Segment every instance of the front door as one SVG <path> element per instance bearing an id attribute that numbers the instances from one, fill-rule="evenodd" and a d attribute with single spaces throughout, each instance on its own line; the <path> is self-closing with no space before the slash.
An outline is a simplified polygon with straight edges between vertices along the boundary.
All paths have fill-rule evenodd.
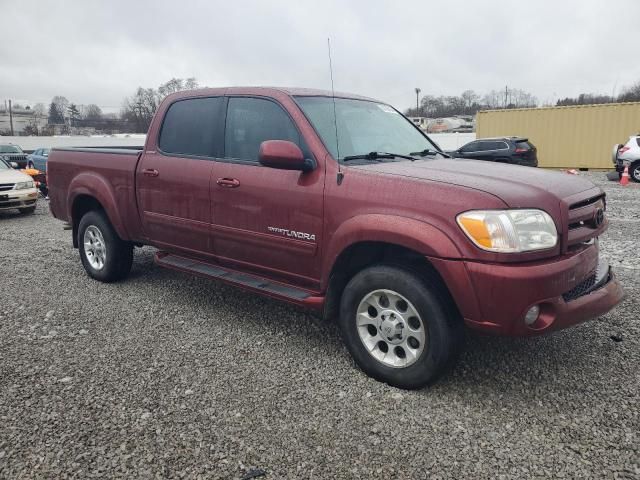
<path id="1" fill-rule="evenodd" d="M 210 235 L 211 221 L 210 183 L 214 157 L 219 156 L 222 149 L 225 97 L 202 97 L 175 101 L 167 110 L 159 136 L 156 151 L 146 151 L 140 161 L 136 175 L 138 205 L 145 234 L 154 245 L 171 250 L 182 250 L 195 254 L 212 255 L 212 248 Z"/>
<path id="2" fill-rule="evenodd" d="M 225 157 L 215 162 L 211 184 L 214 249 L 219 261 L 238 268 L 252 270 L 273 278 L 300 282 L 313 286 L 320 276 L 319 251 L 322 234 L 324 171 L 321 165 L 311 172 L 288 171 L 261 166 L 258 162 L 258 153 L 261 142 L 268 140 L 287 140 L 297 143 L 308 158 L 311 154 L 295 125 L 288 114 L 278 103 L 264 98 L 242 97 L 231 97 L 228 101 L 225 132 Z"/>

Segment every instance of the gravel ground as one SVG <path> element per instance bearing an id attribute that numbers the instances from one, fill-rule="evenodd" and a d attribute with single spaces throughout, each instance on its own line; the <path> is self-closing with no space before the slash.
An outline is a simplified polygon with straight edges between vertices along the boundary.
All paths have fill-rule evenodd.
<path id="1" fill-rule="evenodd" d="M 84 273 L 69 234 L 48 213 L 46 202 L 41 201 L 35 216 L 0 214 L 0 463 L 0 478 L 186 477 L 240 479 L 254 468 L 264 469 L 270 478 L 640 478 L 640 320 L 637 312 L 640 306 L 640 184 L 623 188 L 604 179 L 604 173 L 585 173 L 608 190 L 611 228 L 601 243 L 604 253 L 616 267 L 629 296 L 617 309 L 597 320 L 562 332 L 534 339 L 504 339 L 470 334 L 465 353 L 455 370 L 431 389 L 411 392 L 398 390 L 369 379 L 356 368 L 339 338 L 337 328 L 301 310 L 205 280 L 158 268 L 152 263 L 153 248 L 137 249 L 131 277 L 123 283 L 107 285 L 90 280 Z"/>

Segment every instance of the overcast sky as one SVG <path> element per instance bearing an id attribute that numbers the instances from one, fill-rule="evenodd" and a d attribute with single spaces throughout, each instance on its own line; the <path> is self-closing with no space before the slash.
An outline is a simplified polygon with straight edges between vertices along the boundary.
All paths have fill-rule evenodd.
<path id="1" fill-rule="evenodd" d="M 77 104 L 96 103 L 108 111 L 118 110 L 124 97 L 132 94 L 138 86 L 156 86 L 173 77 L 196 77 L 202 86 L 265 85 L 330 88 L 326 37 L 331 37 L 336 90 L 365 94 L 404 108 L 415 105 L 414 87 L 421 87 L 423 94 L 452 95 L 469 88 L 481 93 L 507 85 L 534 93 L 541 102 L 553 102 L 559 97 L 574 96 L 582 92 L 618 93 L 622 87 L 640 81 L 640 0 L 510 1 L 402 1 L 354 0 L 176 1 L 64 1 L 0 0 L 2 36 L 0 43 L 0 101 L 11 98 L 22 103 L 49 102 L 54 95 L 63 95 Z"/>

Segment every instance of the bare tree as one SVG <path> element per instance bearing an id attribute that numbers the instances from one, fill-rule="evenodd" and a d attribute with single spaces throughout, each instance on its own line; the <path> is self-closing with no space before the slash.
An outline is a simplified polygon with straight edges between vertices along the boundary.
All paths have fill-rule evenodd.
<path id="1" fill-rule="evenodd" d="M 198 88 L 198 84 L 195 78 L 192 77 L 185 80 L 178 78 L 173 78 L 165 83 L 158 87 L 158 93 L 162 99 L 170 94 L 175 93 L 179 91 L 188 90 Z"/>
<path id="2" fill-rule="evenodd" d="M 637 83 L 630 87 L 626 87 L 620 95 L 619 94 L 618 101 L 621 102 L 636 102 L 640 101 L 640 82 Z"/>
<path id="3" fill-rule="evenodd" d="M 121 112 L 121 118 L 127 123 L 133 126 L 136 132 L 142 133 L 147 131 L 153 117 L 161 101 L 169 94 L 188 89 L 198 88 L 198 84 L 195 78 L 182 79 L 174 78 L 159 86 L 157 90 L 153 88 L 147 88 L 139 87 L 134 95 L 124 100 Z"/>
<path id="4" fill-rule="evenodd" d="M 88 121 L 100 121 L 103 115 L 102 111 L 98 105 L 94 104 L 89 104 L 85 109 L 82 118 Z"/>
<path id="5" fill-rule="evenodd" d="M 461 96 L 466 112 L 470 112 L 474 104 L 477 104 L 480 99 L 479 95 L 478 95 L 472 90 L 467 90 L 462 92 Z"/>

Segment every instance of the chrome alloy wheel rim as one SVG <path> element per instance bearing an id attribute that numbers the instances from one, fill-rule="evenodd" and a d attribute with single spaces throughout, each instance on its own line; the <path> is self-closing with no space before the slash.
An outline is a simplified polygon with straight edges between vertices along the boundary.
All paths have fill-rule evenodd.
<path id="1" fill-rule="evenodd" d="M 425 349 L 427 335 L 424 323 L 415 307 L 404 297 L 396 292 L 389 290 L 375 290 L 364 296 L 357 309 L 356 320 L 358 333 L 361 341 L 371 356 L 386 366 L 400 368 L 408 367 L 417 361 Z"/>
<path id="2" fill-rule="evenodd" d="M 84 237 L 84 249 L 87 260 L 93 269 L 100 270 L 104 267 L 106 260 L 106 245 L 101 231 L 96 226 L 92 225 L 85 230 Z"/>
<path id="3" fill-rule="evenodd" d="M 640 182 L 640 167 L 636 167 L 633 171 L 633 175 L 634 179 Z"/>

